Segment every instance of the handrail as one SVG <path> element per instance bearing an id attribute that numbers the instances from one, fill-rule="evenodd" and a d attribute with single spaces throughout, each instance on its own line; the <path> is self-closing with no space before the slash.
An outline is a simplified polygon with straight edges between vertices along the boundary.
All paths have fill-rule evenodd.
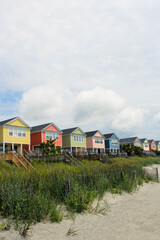
<path id="1" fill-rule="evenodd" d="M 18 154 L 21 156 L 19 157 L 23 159 L 23 161 L 27 164 L 27 168 L 29 165 L 29 167 L 34 168 L 27 160 L 20 152 Z"/>
<path id="2" fill-rule="evenodd" d="M 70 154 L 65 153 L 66 157 L 69 158 L 70 161 L 74 163 L 74 164 L 78 166 L 85 167 L 85 166 L 74 157 L 69 155 Z"/>
<path id="3" fill-rule="evenodd" d="M 13 153 L 11 153 L 12 158 L 12 162 L 13 160 L 16 165 L 17 165 L 15 161 L 14 161 L 16 158 L 17 162 L 19 162 L 26 170 L 27 168 L 26 167 L 20 159 Z M 14 158 L 15 158 L 15 159 L 14 160 Z"/>

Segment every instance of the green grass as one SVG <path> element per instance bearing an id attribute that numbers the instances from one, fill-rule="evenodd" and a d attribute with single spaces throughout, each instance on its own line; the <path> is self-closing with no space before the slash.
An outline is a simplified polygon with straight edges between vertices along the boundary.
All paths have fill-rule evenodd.
<path id="1" fill-rule="evenodd" d="M 46 218 L 53 222 L 60 222 L 64 216 L 56 206 L 65 205 L 69 212 L 81 212 L 85 211 L 96 197 L 101 198 L 107 190 L 113 193 L 120 193 L 123 191 L 132 192 L 137 186 L 137 184 L 142 184 L 144 179 L 147 182 L 153 179 L 151 178 L 145 179 L 144 173 L 141 167 L 156 164 L 154 163 L 160 164 L 160 158 L 148 158 L 132 157 L 128 159 L 124 158 L 114 158 L 110 159 L 109 164 L 96 161 L 82 161 L 85 167 L 70 166 L 62 163 L 46 164 L 37 160 L 33 163 L 35 168 L 27 171 L 22 169 L 19 169 L 3 161 L 0 161 L 0 215 L 3 217 L 12 218 L 17 229 L 24 234 L 31 225 Z M 69 193 L 66 186 L 66 179 L 70 184 Z M 134 173 L 135 169 L 136 171 L 137 180 L 135 182 Z"/>

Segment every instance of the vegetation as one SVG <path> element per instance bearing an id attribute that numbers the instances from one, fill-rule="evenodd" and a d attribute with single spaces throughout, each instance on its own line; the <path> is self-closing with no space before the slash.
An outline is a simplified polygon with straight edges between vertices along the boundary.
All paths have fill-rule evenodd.
<path id="1" fill-rule="evenodd" d="M 127 144 L 125 145 L 120 145 L 120 152 L 122 152 L 123 154 L 123 152 L 127 153 L 128 156 L 135 156 L 133 155 L 143 156 L 144 154 L 143 153 L 143 149 L 140 147 L 135 146 L 133 145 Z"/>
<path id="2" fill-rule="evenodd" d="M 47 141 L 46 143 L 44 142 L 39 145 L 41 146 L 39 146 L 43 154 L 50 155 L 56 154 L 54 153 L 56 152 L 55 143 L 54 145 L 55 140 L 50 140 L 52 139 L 48 140 Z"/>
<path id="3" fill-rule="evenodd" d="M 70 213 L 81 212 L 86 210 L 90 207 L 92 202 L 96 197 L 101 198 L 106 191 L 110 191 L 113 193 L 120 193 L 123 191 L 132 192 L 137 186 L 137 184 L 142 184 L 144 179 L 147 182 L 153 179 L 151 178 L 146 178 L 142 167 L 156 163 L 160 164 L 160 158 L 150 158 L 132 157 L 128 159 L 124 158 L 112 158 L 109 164 L 96 161 L 89 161 L 83 160 L 84 167 L 71 166 L 63 163 L 46 164 L 40 160 L 36 159 L 34 163 L 35 168 L 27 171 L 26 170 L 20 169 L 3 161 L 0 161 L 0 215 L 4 218 L 11 219 L 14 221 L 16 229 L 23 235 L 25 235 L 30 226 L 35 223 L 47 218 L 52 222 L 60 222 L 63 218 L 59 206 L 63 204 Z M 135 178 L 135 170 L 136 172 L 136 181 Z"/>

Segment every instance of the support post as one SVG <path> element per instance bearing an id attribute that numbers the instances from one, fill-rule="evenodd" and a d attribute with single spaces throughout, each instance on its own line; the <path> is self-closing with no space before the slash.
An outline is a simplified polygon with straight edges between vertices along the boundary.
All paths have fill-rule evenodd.
<path id="1" fill-rule="evenodd" d="M 3 153 L 5 153 L 5 143 L 3 143 Z"/>
<path id="2" fill-rule="evenodd" d="M 157 181 L 159 181 L 159 175 L 158 168 L 156 168 L 156 173 Z"/>
<path id="3" fill-rule="evenodd" d="M 20 149 L 21 155 L 22 153 L 22 145 L 21 143 Z"/>
<path id="4" fill-rule="evenodd" d="M 12 143 L 12 153 L 14 150 L 14 143 Z"/>

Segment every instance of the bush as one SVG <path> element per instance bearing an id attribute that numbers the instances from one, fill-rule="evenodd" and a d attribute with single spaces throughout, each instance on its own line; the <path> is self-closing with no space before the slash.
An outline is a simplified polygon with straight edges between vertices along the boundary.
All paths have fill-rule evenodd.
<path id="1" fill-rule="evenodd" d="M 77 191 L 79 192 L 74 192 L 70 194 L 68 198 L 67 197 L 65 203 L 66 205 L 68 210 L 74 212 L 80 213 L 86 210 L 87 210 L 89 204 L 91 204 L 94 199 L 97 195 L 97 193 L 95 192 L 81 191 Z"/>

